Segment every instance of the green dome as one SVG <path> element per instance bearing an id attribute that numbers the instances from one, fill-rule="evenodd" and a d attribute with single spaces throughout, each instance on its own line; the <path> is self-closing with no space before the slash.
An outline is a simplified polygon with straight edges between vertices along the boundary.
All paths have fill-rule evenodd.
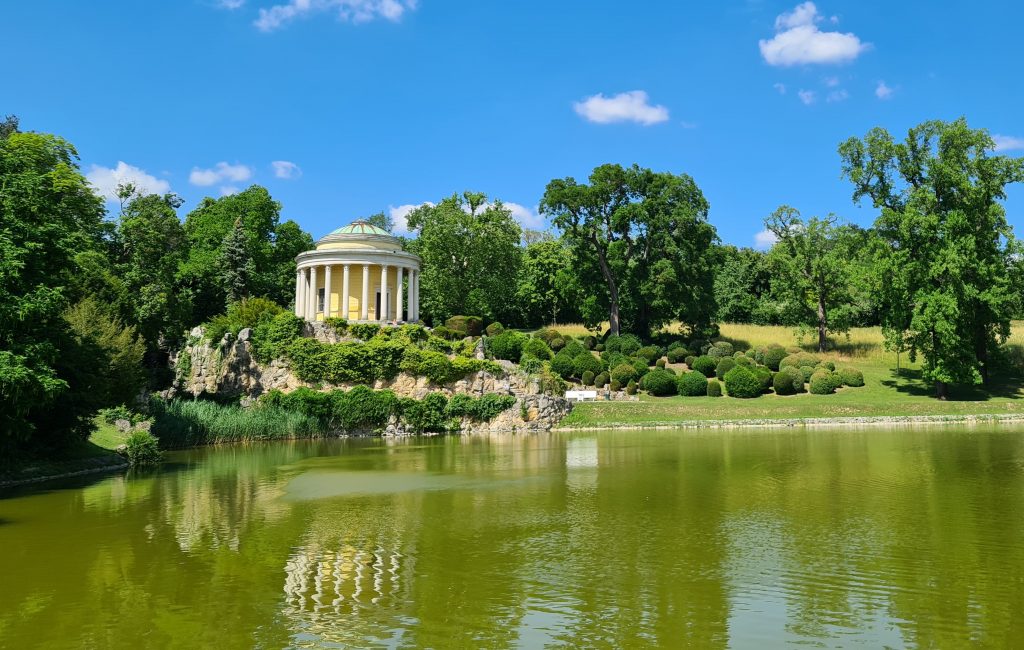
<path id="1" fill-rule="evenodd" d="M 331 232 L 328 236 L 335 235 L 373 235 L 393 237 L 391 233 L 364 220 L 357 220 L 350 224 L 337 229 Z"/>

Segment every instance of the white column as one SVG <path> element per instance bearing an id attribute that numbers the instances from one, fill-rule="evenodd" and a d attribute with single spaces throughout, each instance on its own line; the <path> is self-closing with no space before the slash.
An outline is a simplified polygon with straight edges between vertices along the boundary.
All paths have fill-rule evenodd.
<path id="1" fill-rule="evenodd" d="M 378 321 L 383 322 L 389 320 L 390 307 L 387 296 L 388 273 L 389 265 L 381 265 L 381 288 L 380 313 L 376 314 Z"/>
<path id="2" fill-rule="evenodd" d="M 297 269 L 296 274 L 296 279 L 294 299 L 294 313 L 296 317 L 301 316 L 301 301 L 302 273 L 301 269 Z"/>
<path id="3" fill-rule="evenodd" d="M 420 308 L 420 270 L 418 269 L 413 273 L 414 281 L 414 286 L 413 301 L 415 306 L 414 311 L 415 320 L 419 321 L 421 317 Z"/>
<path id="4" fill-rule="evenodd" d="M 332 269 L 331 265 L 325 265 L 325 293 L 324 316 L 325 320 L 331 316 L 331 273 Z"/>
<path id="5" fill-rule="evenodd" d="M 343 294 L 340 299 L 339 303 L 341 310 L 341 317 L 347 319 L 350 317 L 349 312 L 349 300 L 350 278 L 350 265 L 346 263 L 343 267 Z"/>
<path id="6" fill-rule="evenodd" d="M 308 303 L 307 319 L 311 322 L 316 320 L 317 307 L 318 287 L 317 267 L 310 267 L 310 292 Z"/>
<path id="7" fill-rule="evenodd" d="M 402 291 L 403 271 L 403 267 L 399 266 L 396 269 L 396 287 L 395 302 L 396 306 L 395 317 L 395 322 L 403 320 L 403 302 Z"/>
<path id="8" fill-rule="evenodd" d="M 360 320 L 368 320 L 368 305 L 369 283 L 369 265 L 363 265 L 362 288 L 362 297 L 360 305 Z"/>

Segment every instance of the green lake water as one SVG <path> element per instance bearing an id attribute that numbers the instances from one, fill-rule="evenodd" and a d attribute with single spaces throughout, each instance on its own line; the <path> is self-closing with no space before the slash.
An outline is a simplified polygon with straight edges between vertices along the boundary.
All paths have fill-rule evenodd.
<path id="1" fill-rule="evenodd" d="M 299 442 L 223 447 L 173 453 L 158 471 L 84 479 L 0 492 L 0 648 L 131 648 L 432 647 L 438 648 L 573 647 L 765 648 L 786 647 L 1024 647 L 1024 429 L 882 428 L 846 430 L 640 431 L 561 435 Z"/>

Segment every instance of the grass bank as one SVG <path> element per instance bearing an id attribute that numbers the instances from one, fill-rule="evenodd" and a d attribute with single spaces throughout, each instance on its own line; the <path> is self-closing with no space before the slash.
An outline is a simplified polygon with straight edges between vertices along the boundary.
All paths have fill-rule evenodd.
<path id="1" fill-rule="evenodd" d="M 20 459 L 7 469 L 0 469 L 0 487 L 45 481 L 59 478 L 119 470 L 128 467 L 125 459 L 113 451 L 124 442 L 125 436 L 114 427 L 97 419 L 97 429 L 88 440 L 83 440 L 64 449 L 60 457 L 31 457 Z"/>
<path id="2" fill-rule="evenodd" d="M 1003 379 L 986 390 L 976 387 L 956 387 L 946 402 L 932 398 L 932 388 L 920 379 L 920 364 L 911 364 L 904 354 L 899 360 L 901 371 L 896 373 L 897 355 L 884 349 L 880 328 L 855 328 L 849 335 L 836 338 L 831 351 L 819 356 L 840 365 L 853 365 L 864 373 L 865 387 L 844 388 L 831 395 L 798 394 L 789 396 L 767 395 L 752 399 L 721 397 L 652 397 L 644 395 L 636 402 L 597 402 L 580 404 L 560 423 L 560 427 L 597 428 L 670 425 L 703 421 L 711 422 L 815 419 L 824 418 L 946 417 L 952 419 L 975 415 L 1024 414 L 1024 383 L 1019 379 Z M 787 346 L 802 344 L 791 328 L 783 327 L 726 324 L 721 327 L 722 336 L 740 350 L 775 343 Z M 1016 322 L 1008 344 L 1012 352 L 1024 345 L 1024 323 Z"/>

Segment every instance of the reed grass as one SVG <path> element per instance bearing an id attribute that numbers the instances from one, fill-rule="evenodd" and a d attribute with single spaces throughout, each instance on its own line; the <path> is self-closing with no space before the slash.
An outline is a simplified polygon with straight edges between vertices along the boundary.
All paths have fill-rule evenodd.
<path id="1" fill-rule="evenodd" d="M 271 407 L 243 408 L 236 405 L 223 405 L 208 401 L 174 400 L 162 405 L 155 416 L 152 432 L 160 441 L 162 447 L 171 448 L 230 442 L 316 437 L 326 433 L 316 419 L 302 413 Z"/>

